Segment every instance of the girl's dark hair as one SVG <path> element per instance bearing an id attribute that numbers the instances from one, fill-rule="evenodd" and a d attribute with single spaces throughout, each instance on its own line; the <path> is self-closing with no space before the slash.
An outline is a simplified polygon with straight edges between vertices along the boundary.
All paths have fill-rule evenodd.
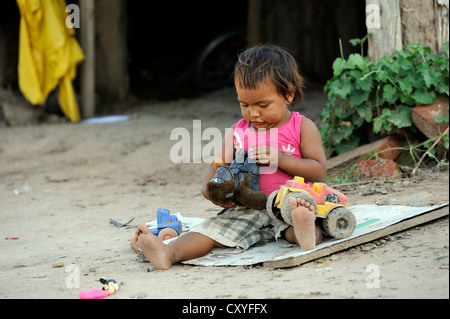
<path id="1" fill-rule="evenodd" d="M 303 87 L 304 89 L 303 79 L 299 72 L 297 63 L 291 54 L 284 49 L 278 46 L 267 44 L 262 45 L 257 45 L 239 54 L 237 63 L 235 64 L 234 73 L 235 84 L 243 88 L 252 89 L 256 89 L 259 84 L 263 83 L 269 79 L 273 81 L 279 94 L 283 95 L 287 101 L 289 96 L 294 92 L 294 96 L 290 104 L 293 105 L 300 103 L 303 98 Z"/>

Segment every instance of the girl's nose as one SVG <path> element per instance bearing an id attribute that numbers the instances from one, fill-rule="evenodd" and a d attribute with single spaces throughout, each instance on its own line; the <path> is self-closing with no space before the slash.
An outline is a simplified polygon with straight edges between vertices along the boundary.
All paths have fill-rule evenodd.
<path id="1" fill-rule="evenodd" d="M 260 115 L 260 113 L 258 109 L 254 107 L 250 107 L 249 110 L 250 117 L 254 118 L 258 118 Z"/>

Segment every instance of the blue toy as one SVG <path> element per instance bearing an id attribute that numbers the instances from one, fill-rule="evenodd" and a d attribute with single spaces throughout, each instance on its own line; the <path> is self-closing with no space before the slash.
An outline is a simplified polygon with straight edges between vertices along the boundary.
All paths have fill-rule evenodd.
<path id="1" fill-rule="evenodd" d="M 175 230 L 176 234 L 172 232 L 173 235 L 167 238 L 167 236 L 164 236 L 164 239 L 166 239 L 180 235 L 182 231 L 182 225 L 181 223 L 176 216 L 170 214 L 170 211 L 166 209 L 158 208 L 157 213 L 157 228 L 150 229 L 151 232 L 156 236 L 162 237 L 161 230 L 169 228 Z M 162 232 L 165 233 L 166 231 Z"/>

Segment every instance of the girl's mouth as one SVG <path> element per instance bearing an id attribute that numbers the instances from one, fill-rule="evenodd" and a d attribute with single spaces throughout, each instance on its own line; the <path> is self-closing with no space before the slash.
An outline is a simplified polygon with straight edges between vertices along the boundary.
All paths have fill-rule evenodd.
<path id="1" fill-rule="evenodd" d="M 255 127 L 263 125 L 265 123 L 262 121 L 252 121 L 252 123 Z"/>

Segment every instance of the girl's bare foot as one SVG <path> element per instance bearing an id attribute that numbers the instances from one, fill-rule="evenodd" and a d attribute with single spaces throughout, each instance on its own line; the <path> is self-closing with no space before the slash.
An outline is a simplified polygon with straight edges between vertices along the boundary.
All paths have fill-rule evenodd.
<path id="1" fill-rule="evenodd" d="M 141 224 L 137 229 L 133 237 L 130 242 L 131 247 L 136 251 L 143 253 L 156 269 L 169 269 L 173 263 L 174 264 L 184 260 L 188 260 L 204 256 L 210 252 L 214 247 L 223 247 L 223 245 L 204 235 L 194 232 L 188 232 L 167 244 L 166 244 L 159 238 L 151 233 L 145 224 Z"/>
<path id="2" fill-rule="evenodd" d="M 143 253 L 156 269 L 169 269 L 172 264 L 172 257 L 174 252 L 172 247 L 164 243 L 156 236 L 155 236 L 150 232 L 145 224 L 138 227 L 140 233 L 137 238 L 136 247 L 142 250 Z"/>
<path id="3" fill-rule="evenodd" d="M 316 232 L 315 218 L 314 209 L 310 204 L 303 199 L 290 198 L 289 202 L 291 209 L 291 213 L 295 237 L 295 240 L 297 243 L 304 251 L 314 249 L 318 238 L 315 237 L 321 235 L 320 231 Z"/>
<path id="4" fill-rule="evenodd" d="M 137 241 L 138 237 L 135 235 L 133 235 L 130 241 L 130 247 L 131 247 L 133 251 L 137 252 L 139 248 L 137 246 Z"/>

